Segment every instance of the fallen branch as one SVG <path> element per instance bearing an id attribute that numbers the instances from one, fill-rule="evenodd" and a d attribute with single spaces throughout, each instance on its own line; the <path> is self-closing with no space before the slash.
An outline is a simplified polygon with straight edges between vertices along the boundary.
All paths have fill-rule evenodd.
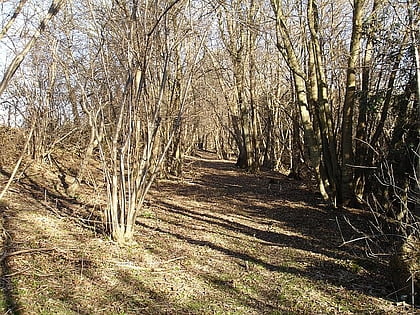
<path id="1" fill-rule="evenodd" d="M 164 261 L 160 262 L 156 262 L 155 264 L 157 265 L 161 265 L 166 264 L 179 260 L 186 258 L 185 256 L 182 256 L 178 257 Z"/>
<path id="2" fill-rule="evenodd" d="M 153 265 L 155 266 L 147 267 L 143 267 L 137 266 L 130 262 L 115 262 L 115 263 L 118 267 L 136 270 L 140 271 L 159 272 L 165 271 L 169 270 L 166 268 L 159 268 L 153 267 L 156 266 L 172 263 L 172 262 L 186 258 L 185 256 L 181 256 L 175 258 L 160 262 L 153 263 Z"/>
<path id="3" fill-rule="evenodd" d="M 5 278 L 9 277 L 13 277 L 15 276 L 26 272 L 30 270 L 32 268 L 25 268 L 27 269 L 20 270 L 12 273 L 6 274 L 1 277 Z"/>
<path id="4" fill-rule="evenodd" d="M 0 194 L 0 200 L 2 200 L 2 199 L 8 190 L 19 168 L 28 147 L 34 131 L 34 123 L 31 128 L 25 144 L 21 154 L 18 160 L 10 177 L 6 185 Z"/>
<path id="5" fill-rule="evenodd" d="M 388 234 L 382 234 L 366 235 L 353 239 L 346 241 L 342 241 L 344 242 L 340 245 L 338 246 L 341 247 L 347 245 L 351 243 L 357 242 L 363 240 L 370 240 L 386 236 L 393 236 L 397 238 L 400 238 L 405 239 L 405 237 L 397 234 L 386 233 Z"/>
<path id="6" fill-rule="evenodd" d="M 68 219 L 72 221 L 80 226 L 91 230 L 95 230 L 95 227 L 90 224 L 85 223 L 85 222 L 89 222 L 93 223 L 102 224 L 102 221 L 85 219 L 76 216 L 72 216 L 65 213 L 64 214 L 64 215 L 57 210 L 59 209 L 57 209 L 52 206 L 51 206 L 45 201 L 40 200 L 39 202 L 44 206 L 50 210 L 52 212 L 60 219 Z"/>
<path id="7" fill-rule="evenodd" d="M 14 256 L 26 254 L 28 254 L 40 252 L 45 252 L 54 251 L 57 249 L 55 248 L 35 248 L 33 249 L 28 249 L 20 250 L 8 253 L 3 253 L 0 258 L 0 262 L 2 262 L 7 258 Z"/>

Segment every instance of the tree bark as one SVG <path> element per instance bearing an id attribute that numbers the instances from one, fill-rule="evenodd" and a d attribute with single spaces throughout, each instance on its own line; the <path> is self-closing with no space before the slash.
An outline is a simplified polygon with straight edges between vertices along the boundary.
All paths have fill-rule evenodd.
<path id="1" fill-rule="evenodd" d="M 2 39 L 7 33 L 16 20 L 17 17 L 20 13 L 24 6 L 27 1 L 28 0 L 20 0 L 13 14 L 7 23 L 5 24 L 0 33 L 0 40 L 2 40 Z"/>
<path id="2" fill-rule="evenodd" d="M 353 159 L 353 126 L 354 110 L 356 98 L 356 68 L 357 62 L 360 52 L 362 32 L 362 20 L 364 11 L 363 9 L 365 0 L 353 0 L 353 7 L 352 32 L 347 69 L 346 90 L 343 108 L 342 135 L 342 160 L 341 183 L 341 194 L 339 203 L 345 205 L 349 204 L 352 200 L 354 196 L 353 187 L 353 172 L 352 165 L 354 164 Z"/>
<path id="3" fill-rule="evenodd" d="M 328 192 L 329 188 L 327 183 L 325 181 L 324 172 L 321 171 L 322 166 L 321 165 L 320 141 L 314 131 L 312 118 L 309 109 L 309 97 L 307 93 L 307 84 L 305 79 L 305 75 L 299 64 L 297 57 L 294 51 L 292 41 L 289 35 L 285 21 L 285 17 L 283 13 L 280 0 L 273 0 L 271 1 L 276 17 L 276 21 L 277 45 L 279 50 L 288 64 L 292 72 L 295 86 L 297 102 L 304 130 L 304 137 L 305 143 L 308 148 L 311 165 L 317 177 L 320 191 L 324 199 L 334 204 L 335 202 Z"/>
<path id="4" fill-rule="evenodd" d="M 1 96 L 12 78 L 28 53 L 34 45 L 36 41 L 44 30 L 45 30 L 46 26 L 51 19 L 58 13 L 61 7 L 67 0 L 53 0 L 48 12 L 38 27 L 31 39 L 26 45 L 22 51 L 17 55 L 15 57 L 7 69 L 0 83 L 0 96 Z"/>

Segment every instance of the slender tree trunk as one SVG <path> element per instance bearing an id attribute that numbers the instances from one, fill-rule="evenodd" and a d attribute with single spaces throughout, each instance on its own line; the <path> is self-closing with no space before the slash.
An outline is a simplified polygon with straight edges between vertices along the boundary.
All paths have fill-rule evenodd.
<path id="1" fill-rule="evenodd" d="M 353 125 L 354 111 L 356 96 L 356 67 L 358 58 L 360 54 L 362 31 L 362 22 L 365 0 L 353 0 L 353 13 L 352 32 L 347 69 L 346 91 L 343 109 L 342 134 L 342 161 L 341 184 L 341 197 L 338 203 L 345 205 L 352 201 L 354 196 L 353 189 L 353 170 L 352 165 L 354 164 L 353 155 Z"/>
<path id="2" fill-rule="evenodd" d="M 355 169 L 354 180 L 354 192 L 358 201 L 363 199 L 366 181 L 366 170 L 362 166 L 369 166 L 370 162 L 367 155 L 371 155 L 367 146 L 368 139 L 367 124 L 367 118 L 370 84 L 370 69 L 372 62 L 373 50 L 374 46 L 373 39 L 373 27 L 371 27 L 368 32 L 364 52 L 361 74 L 361 91 L 358 110 L 358 118 L 356 134 L 355 151 L 355 164 L 362 167 Z M 379 0 L 375 0 L 372 8 L 371 23 L 375 12 L 379 4 Z"/>
<path id="3" fill-rule="evenodd" d="M 16 20 L 17 16 L 19 15 L 23 8 L 27 0 L 20 0 L 13 14 L 7 23 L 5 24 L 0 33 L 0 40 L 2 40 L 2 39 L 7 33 Z"/>
<path id="4" fill-rule="evenodd" d="M 36 41 L 44 30 L 45 30 L 46 26 L 51 19 L 58 13 L 61 7 L 67 0 L 53 0 L 48 12 L 38 27 L 31 39 L 19 54 L 15 56 L 11 63 L 7 69 L 0 83 L 0 97 L 4 91 L 15 73 L 30 50 L 34 45 Z"/>
<path id="5" fill-rule="evenodd" d="M 320 142 L 314 131 L 312 118 L 309 109 L 309 97 L 307 94 L 307 85 L 305 79 L 305 75 L 300 66 L 296 55 L 293 49 L 292 41 L 289 35 L 281 5 L 280 0 L 272 0 L 271 2 L 276 15 L 276 28 L 278 44 L 276 45 L 287 62 L 293 74 L 297 101 L 304 130 L 304 137 L 305 143 L 309 151 L 311 165 L 317 177 L 320 191 L 324 199 L 334 204 L 335 202 L 328 192 L 330 188 L 325 184 L 324 177 L 325 173 L 321 171 L 321 154 L 319 148 Z"/>
<path id="6" fill-rule="evenodd" d="M 419 160 L 419 156 L 416 156 L 419 145 L 419 133 L 420 127 L 419 118 L 419 102 L 411 101 L 411 96 L 416 94 L 416 80 L 413 78 L 407 85 L 403 94 L 398 97 L 397 102 L 398 111 L 396 124 L 393 132 L 388 155 L 388 160 L 390 164 L 389 176 L 392 182 L 386 188 L 386 193 L 390 198 L 390 203 L 386 207 L 392 210 L 394 218 L 400 222 L 408 224 L 410 218 L 407 217 L 408 212 L 413 210 L 416 206 L 416 202 L 415 198 L 409 198 L 409 191 L 418 189 L 418 178 L 410 176 L 417 167 Z"/>
<path id="7" fill-rule="evenodd" d="M 292 151 L 290 172 L 289 176 L 292 178 L 297 178 L 298 180 L 301 176 L 300 175 L 300 171 L 302 167 L 301 157 L 300 152 L 300 144 L 301 142 L 300 135 L 299 114 L 297 110 L 294 110 L 293 113 L 292 131 L 291 136 L 291 153 Z"/>
<path id="8" fill-rule="evenodd" d="M 310 58 L 310 90 L 312 95 L 312 99 L 319 127 L 320 149 L 322 159 L 321 168 L 324 168 L 322 179 L 327 190 L 331 200 L 335 200 L 339 199 L 340 192 L 338 183 L 339 179 L 339 169 L 336 148 L 336 142 L 330 104 L 328 100 L 327 82 L 322 58 L 322 54 L 319 36 L 319 27 L 318 22 L 319 16 L 317 7 L 313 0 L 309 0 L 307 11 L 308 22 L 311 38 L 308 49 Z"/>

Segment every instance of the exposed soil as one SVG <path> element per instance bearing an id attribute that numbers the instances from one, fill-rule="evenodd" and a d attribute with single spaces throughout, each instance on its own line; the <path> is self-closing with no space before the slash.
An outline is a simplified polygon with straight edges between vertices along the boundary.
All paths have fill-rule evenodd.
<path id="1" fill-rule="evenodd" d="M 182 180 L 161 180 L 157 182 L 139 216 L 134 246 L 120 248 L 102 233 L 100 218 L 105 201 L 95 180 L 94 170 L 76 198 L 67 197 L 61 187 L 56 167 L 29 166 L 13 186 L 5 202 L 0 203 L 3 230 L 1 263 L 3 296 L 0 302 L 6 313 L 39 314 L 400 314 L 411 312 L 403 305 L 396 305 L 389 300 L 393 289 L 386 276 L 386 268 L 379 261 L 366 258 L 365 248 L 358 241 L 343 245 L 343 237 L 347 240 L 360 236 L 344 221 L 345 216 L 357 227 L 367 227 L 368 214 L 358 210 L 332 210 L 325 205 L 310 183 L 290 179 L 278 173 L 263 172 L 252 174 L 236 169 L 233 162 L 216 160 L 212 154 L 201 152 L 199 157 L 190 157 Z M 1 189 L 7 179 L 8 171 L 2 170 Z"/>

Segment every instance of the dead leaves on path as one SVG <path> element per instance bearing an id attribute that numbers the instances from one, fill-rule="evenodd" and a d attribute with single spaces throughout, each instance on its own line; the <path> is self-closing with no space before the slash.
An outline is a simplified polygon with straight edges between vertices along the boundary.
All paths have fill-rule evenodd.
<path id="1" fill-rule="evenodd" d="M 317 194 L 310 189 L 310 183 L 291 180 L 280 174 L 250 174 L 237 169 L 229 162 L 215 160 L 210 154 L 192 159 L 183 180 L 161 180 L 152 191 L 137 221 L 136 244 L 122 249 L 95 230 L 87 229 L 69 217 L 72 212 L 60 216 L 60 208 L 53 211 L 29 195 L 13 193 L 5 228 L 11 237 L 3 260 L 7 258 L 9 270 L 3 270 L 3 277 L 13 278 L 14 289 L 9 294 L 26 313 L 139 314 L 272 314 L 285 312 L 298 314 L 359 313 L 396 314 L 400 311 L 384 300 L 376 297 L 383 289 L 384 283 L 379 271 L 356 259 L 352 248 L 339 248 L 341 240 L 335 221 L 336 214 L 326 209 Z M 280 179 L 279 187 L 268 187 L 271 176 Z M 85 194 L 80 199 L 89 200 L 89 194 Z M 73 209 L 75 215 L 79 209 L 76 205 Z"/>

